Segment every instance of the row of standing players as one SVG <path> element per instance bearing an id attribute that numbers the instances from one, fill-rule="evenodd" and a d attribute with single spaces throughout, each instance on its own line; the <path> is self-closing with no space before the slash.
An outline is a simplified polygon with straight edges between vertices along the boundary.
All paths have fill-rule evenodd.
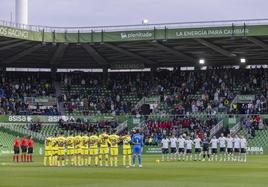
<path id="1" fill-rule="evenodd" d="M 19 162 L 19 154 L 21 157 L 21 162 L 32 162 L 33 160 L 33 156 L 32 158 L 33 152 L 33 148 L 34 142 L 31 136 L 27 139 L 26 135 L 25 137 L 24 135 L 20 141 L 20 138 L 18 136 L 14 139 L 13 146 L 14 153 L 13 156 L 13 162 Z"/>
<path id="2" fill-rule="evenodd" d="M 194 161 L 205 161 L 207 156 L 207 161 L 238 161 L 245 162 L 247 161 L 246 152 L 247 147 L 247 143 L 246 139 L 242 136 L 240 137 L 236 134 L 233 138 L 230 134 L 225 137 L 223 133 L 218 139 L 214 135 L 210 140 L 206 133 L 202 141 L 197 135 L 193 140 L 188 136 L 181 135 L 178 139 L 174 135 L 170 138 L 165 137 L 161 140 L 162 148 L 162 161 L 167 160 L 176 160 L 178 155 L 178 160 L 188 161 L 193 159 L 193 151 L 194 153 Z M 219 153 L 219 159 L 217 158 Z"/>
<path id="3" fill-rule="evenodd" d="M 99 135 L 93 134 L 89 135 L 86 133 L 83 135 L 70 136 L 66 137 L 62 134 L 58 136 L 46 138 L 45 143 L 45 149 L 44 166 L 89 166 L 95 165 L 96 166 L 113 166 L 118 167 L 118 144 L 122 141 L 123 166 L 135 166 L 136 161 L 136 157 L 138 157 L 139 167 L 142 167 L 141 156 L 142 149 L 143 143 L 143 139 L 140 133 L 136 130 L 131 136 L 127 133 L 122 136 L 119 136 L 115 133 L 109 135 L 105 132 Z"/>

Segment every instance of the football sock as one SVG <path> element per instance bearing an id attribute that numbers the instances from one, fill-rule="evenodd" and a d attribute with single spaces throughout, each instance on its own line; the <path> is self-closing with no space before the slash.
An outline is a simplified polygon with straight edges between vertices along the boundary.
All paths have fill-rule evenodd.
<path id="1" fill-rule="evenodd" d="M 98 158 L 99 157 L 95 156 L 95 164 L 97 167 L 98 163 Z"/>
<path id="2" fill-rule="evenodd" d="M 99 158 L 99 163 L 101 167 L 102 165 L 102 155 L 100 155 Z"/>
<path id="3" fill-rule="evenodd" d="M 49 162 L 49 166 L 52 166 L 52 157 L 50 157 L 48 158 Z"/>
<path id="4" fill-rule="evenodd" d="M 65 160 L 63 158 L 61 161 L 62 166 L 65 166 Z"/>
<path id="5" fill-rule="evenodd" d="M 91 165 L 91 156 L 89 156 L 88 159 L 88 165 Z"/>
<path id="6" fill-rule="evenodd" d="M 110 166 L 113 166 L 113 156 L 111 156 L 110 159 Z"/>
<path id="7" fill-rule="evenodd" d="M 73 159 L 74 161 L 74 165 L 77 166 L 77 159 L 75 155 Z"/>
<path id="8" fill-rule="evenodd" d="M 132 161 L 131 157 L 133 156 L 129 155 L 128 156 L 129 167 L 131 164 L 131 159 Z"/>
<path id="9" fill-rule="evenodd" d="M 43 163 L 45 167 L 47 162 L 47 157 L 44 157 L 44 162 Z"/>
<path id="10" fill-rule="evenodd" d="M 105 166 L 108 166 L 108 162 L 109 158 L 107 153 L 105 156 Z"/>
<path id="11" fill-rule="evenodd" d="M 116 156 L 114 159 L 114 164 L 117 168 L 118 159 Z"/>
<path id="12" fill-rule="evenodd" d="M 142 164 L 141 159 L 141 155 L 138 155 L 139 166 L 140 165 Z"/>
<path id="13" fill-rule="evenodd" d="M 127 156 L 123 155 L 123 166 L 126 166 L 126 157 Z"/>
<path id="14" fill-rule="evenodd" d="M 132 162 L 133 165 L 135 165 L 136 159 L 136 155 L 133 155 Z"/>

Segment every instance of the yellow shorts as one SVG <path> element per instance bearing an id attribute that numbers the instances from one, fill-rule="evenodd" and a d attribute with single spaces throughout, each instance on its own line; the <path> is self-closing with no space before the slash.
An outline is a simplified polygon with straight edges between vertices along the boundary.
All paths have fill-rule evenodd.
<path id="1" fill-rule="evenodd" d="M 63 148 L 59 148 L 58 153 L 59 156 L 64 156 L 65 154 L 65 149 Z"/>
<path id="2" fill-rule="evenodd" d="M 98 155 L 98 148 L 90 148 L 90 156 L 94 156 Z"/>
<path id="3" fill-rule="evenodd" d="M 52 150 L 45 150 L 45 156 L 47 157 L 52 156 Z"/>
<path id="4" fill-rule="evenodd" d="M 59 152 L 59 150 L 57 149 L 53 149 L 52 154 L 53 156 L 57 156 Z"/>
<path id="5" fill-rule="evenodd" d="M 75 150 L 75 154 L 82 154 L 82 149 L 80 148 L 76 148 Z"/>
<path id="6" fill-rule="evenodd" d="M 74 147 L 68 147 L 67 150 L 67 155 L 74 155 Z"/>
<path id="7" fill-rule="evenodd" d="M 123 149 L 123 155 L 128 155 L 132 154 L 131 148 L 126 148 L 128 149 Z"/>
<path id="8" fill-rule="evenodd" d="M 88 155 L 89 153 L 88 147 L 83 147 L 82 150 L 82 155 Z"/>
<path id="9" fill-rule="evenodd" d="M 108 154 L 109 150 L 108 151 L 108 147 L 106 148 L 100 148 L 100 152 L 99 153 L 100 155 L 107 154 Z"/>
<path id="10" fill-rule="evenodd" d="M 111 148 L 110 151 L 110 155 L 113 156 L 118 156 L 118 147 L 116 148 Z"/>

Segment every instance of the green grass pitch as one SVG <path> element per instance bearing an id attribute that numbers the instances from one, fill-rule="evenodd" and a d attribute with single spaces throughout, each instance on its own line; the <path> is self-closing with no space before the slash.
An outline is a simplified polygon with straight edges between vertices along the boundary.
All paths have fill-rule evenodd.
<path id="1" fill-rule="evenodd" d="M 126 168 L 122 167 L 114 168 L 74 167 L 55 168 L 42 166 L 42 156 L 35 157 L 35 163 L 11 163 L 11 155 L 0 155 L 0 187 L 106 187 L 181 187 L 263 187 L 268 186 L 268 155 L 258 155 L 248 156 L 248 163 L 218 162 L 192 162 L 173 161 L 156 163 L 156 159 L 160 159 L 160 155 L 143 155 L 143 168 Z"/>

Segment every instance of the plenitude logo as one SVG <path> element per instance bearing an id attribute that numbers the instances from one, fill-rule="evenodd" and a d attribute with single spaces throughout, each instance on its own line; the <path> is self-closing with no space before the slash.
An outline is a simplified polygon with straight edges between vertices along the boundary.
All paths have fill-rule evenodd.
<path id="1" fill-rule="evenodd" d="M 0 27 L 0 35 L 4 36 L 17 38 L 28 39 L 29 34 L 28 31 L 27 31 L 16 29 L 5 27 Z"/>
<path id="2" fill-rule="evenodd" d="M 132 32 L 126 33 L 128 32 L 123 32 L 119 35 L 121 35 L 121 38 L 122 40 L 127 39 L 149 39 L 153 37 L 153 33 L 151 32 Z"/>

